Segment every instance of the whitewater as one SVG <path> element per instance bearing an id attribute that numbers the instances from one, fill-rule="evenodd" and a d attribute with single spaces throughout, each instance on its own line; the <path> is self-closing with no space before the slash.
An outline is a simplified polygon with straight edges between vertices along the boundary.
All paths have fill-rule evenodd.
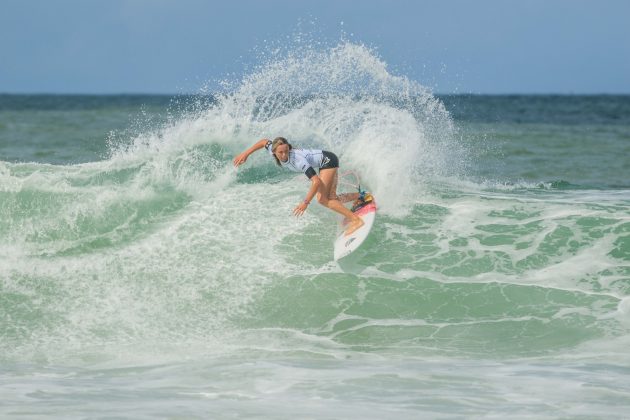
<path id="1" fill-rule="evenodd" d="M 37 154 L 5 133 L 20 133 L 19 118 L 44 118 L 34 111 L 0 108 L 0 223 L 0 413 L 1 417 L 121 418 L 409 418 L 478 417 L 543 418 L 574 417 L 624 418 L 630 408 L 630 192 L 626 154 L 629 122 L 591 120 L 579 130 L 563 122 L 459 122 L 443 101 L 418 82 L 394 73 L 373 50 L 349 41 L 332 47 L 300 48 L 272 53 L 242 79 L 225 84 L 211 99 L 191 99 L 185 111 L 167 115 L 160 123 L 101 135 L 96 147 L 54 132 L 60 120 L 46 119 L 48 136 L 70 155 L 59 161 Z M 244 168 L 234 169 L 231 158 L 260 138 L 285 136 L 298 147 L 328 149 L 339 155 L 342 169 L 356 171 L 378 200 L 379 214 L 371 235 L 348 269 L 332 261 L 332 246 L 338 222 L 334 213 L 314 204 L 301 219 L 290 214 L 308 190 L 308 179 L 279 170 L 265 153 L 252 155 Z M 572 179 L 546 179 L 549 155 Z M 503 134 L 512 141 L 501 150 L 490 140 Z M 582 142 L 584 134 L 607 137 L 606 143 Z M 104 109 L 89 118 L 112 118 Z M 67 115 L 74 108 L 52 108 Z"/>

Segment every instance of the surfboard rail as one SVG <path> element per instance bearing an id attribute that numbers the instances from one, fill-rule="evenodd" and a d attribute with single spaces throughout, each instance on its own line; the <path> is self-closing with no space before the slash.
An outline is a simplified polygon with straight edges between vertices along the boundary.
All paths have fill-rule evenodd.
<path id="1" fill-rule="evenodd" d="M 365 224 L 349 235 L 345 235 L 345 229 L 343 229 L 334 242 L 334 260 L 336 261 L 347 256 L 359 248 L 368 236 L 374 223 L 377 207 L 373 196 L 369 195 L 369 200 L 366 200 L 362 203 L 355 204 L 352 209 L 353 213 L 359 216 Z M 342 225 L 343 227 L 349 222 L 345 219 Z"/>

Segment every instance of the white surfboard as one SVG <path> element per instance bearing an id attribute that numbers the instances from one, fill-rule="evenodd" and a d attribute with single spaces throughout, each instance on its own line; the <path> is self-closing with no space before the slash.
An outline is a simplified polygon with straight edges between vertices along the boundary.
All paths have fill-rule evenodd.
<path id="1" fill-rule="evenodd" d="M 345 228 L 347 225 L 348 221 L 344 220 L 343 229 L 336 239 L 334 245 L 334 260 L 336 261 L 350 254 L 360 247 L 360 246 L 368 236 L 372 228 L 376 214 L 376 204 L 374 198 L 371 196 L 371 201 L 356 209 L 354 213 L 361 217 L 365 224 L 348 236 L 345 235 Z"/>

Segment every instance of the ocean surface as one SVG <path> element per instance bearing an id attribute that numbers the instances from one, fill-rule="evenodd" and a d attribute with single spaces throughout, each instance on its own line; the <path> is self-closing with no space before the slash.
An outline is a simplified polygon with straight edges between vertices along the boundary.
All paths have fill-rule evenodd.
<path id="1" fill-rule="evenodd" d="M 261 64 L 214 95 L 166 96 L 0 95 L 0 418 L 202 418 L 397 418 L 629 418 L 630 407 L 630 96 L 491 96 L 475 95 L 437 96 L 417 82 L 393 71 L 370 49 L 348 42 L 332 48 L 304 48 Z M 236 171 L 230 159 L 260 138 L 283 135 L 297 146 L 330 149 L 340 156 L 342 171 L 355 171 L 376 197 L 379 211 L 373 231 L 361 249 L 340 264 L 331 259 L 338 218 L 320 205 L 311 205 L 303 218 L 292 217 L 292 211 L 310 187 L 305 177 L 282 171 L 261 151 Z"/>

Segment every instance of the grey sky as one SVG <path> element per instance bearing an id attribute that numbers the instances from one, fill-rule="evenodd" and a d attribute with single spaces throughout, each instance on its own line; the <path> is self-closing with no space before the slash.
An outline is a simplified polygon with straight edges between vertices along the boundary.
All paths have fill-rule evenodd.
<path id="1" fill-rule="evenodd" d="M 210 1 L 192 0 L 0 0 L 0 93 L 171 93 L 197 91 L 202 84 L 235 74 L 240 75 L 256 62 L 256 50 L 264 49 L 265 40 L 280 43 L 301 29 L 328 44 L 338 41 L 343 30 L 347 38 L 374 47 L 393 73 L 403 74 L 441 93 L 630 93 L 630 2 L 619 0 L 530 0 L 526 1 L 490 0 L 471 1 L 459 0 L 429 1 L 391 0 L 255 0 Z"/>

